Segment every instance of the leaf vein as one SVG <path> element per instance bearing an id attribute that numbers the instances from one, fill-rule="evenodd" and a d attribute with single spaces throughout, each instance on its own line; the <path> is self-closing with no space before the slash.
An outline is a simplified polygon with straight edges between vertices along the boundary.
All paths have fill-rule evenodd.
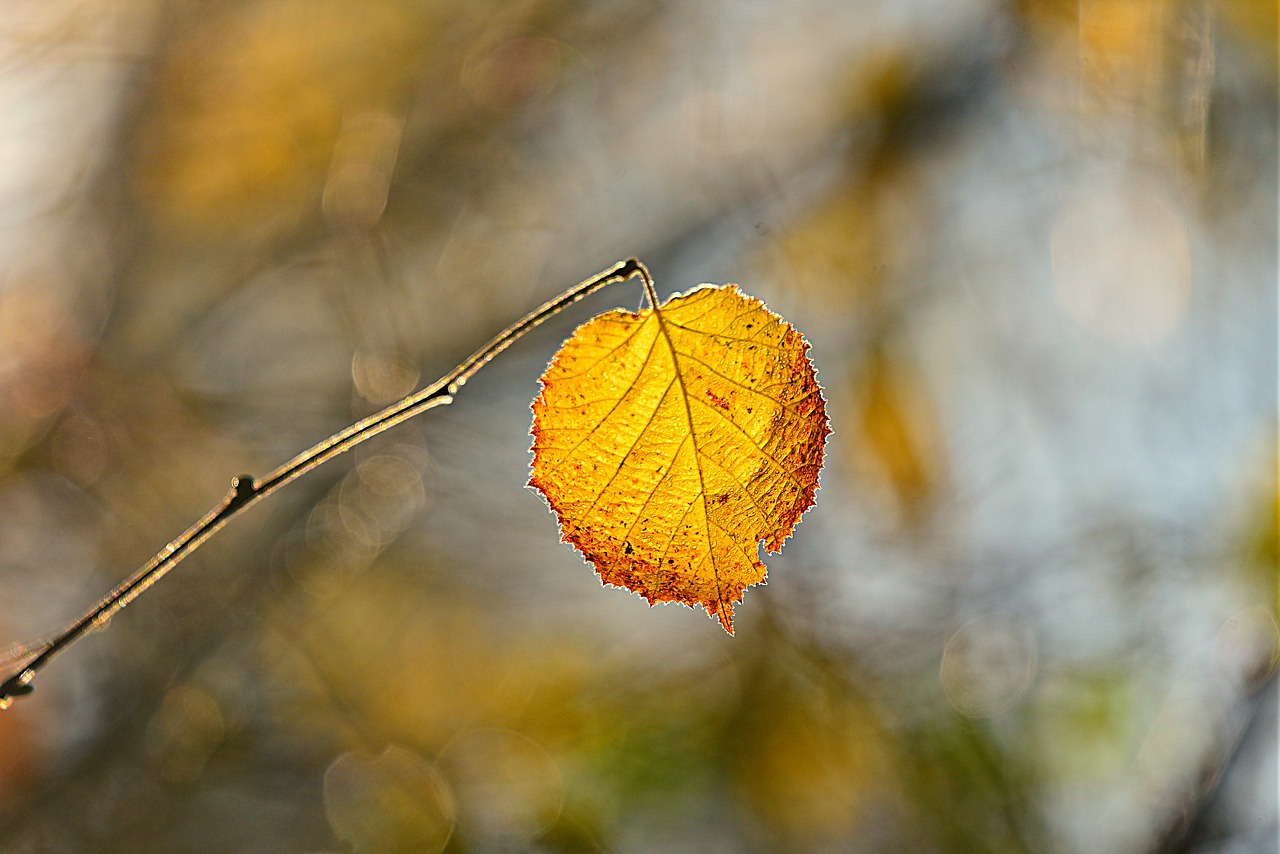
<path id="1" fill-rule="evenodd" d="M 748 343 L 782 352 L 790 352 L 787 347 L 779 344 L 757 341 L 752 338 L 746 338 L 739 336 L 733 336 L 720 333 L 716 333 L 690 328 L 674 322 L 670 322 L 670 325 L 692 334 L 701 335 L 728 340 Z"/>
<path id="2" fill-rule="evenodd" d="M 765 393 L 765 392 L 726 375 L 704 360 L 698 357 L 681 351 L 680 355 L 697 362 L 725 381 L 742 389 L 756 394 L 774 404 L 784 411 L 794 414 L 799 414 L 788 403 Z M 766 386 L 770 388 L 789 384 L 785 382 Z M 793 399 L 797 401 L 805 399 L 808 395 Z"/>
<path id="3" fill-rule="evenodd" d="M 579 378 L 589 373 L 603 362 L 609 359 L 619 350 L 628 345 L 635 336 L 647 325 L 641 321 L 625 338 L 606 353 L 581 370 L 572 374 L 561 374 L 553 378 L 557 381 L 565 381 Z"/>
<path id="4" fill-rule="evenodd" d="M 641 440 L 653 422 L 676 381 L 674 377 L 659 399 L 653 411 L 628 449 L 619 460 L 616 467 L 592 503 L 583 513 L 584 517 L 589 516 L 615 480 L 625 467 L 627 460 L 639 445 Z"/>
<path id="5" fill-rule="evenodd" d="M 782 527 L 780 521 L 771 513 L 765 509 L 736 474 L 712 456 L 708 455 L 703 452 L 703 457 L 713 463 L 734 481 L 740 491 L 750 499 L 753 505 L 760 514 L 764 523 L 770 526 Z"/>
<path id="6" fill-rule="evenodd" d="M 636 517 L 624 536 L 624 542 L 628 540 L 643 517 L 651 502 L 674 468 L 676 460 L 684 446 L 692 436 L 691 432 L 685 436 L 677 446 L 676 450 L 659 480 L 650 491 L 644 502 L 637 513 Z"/>
<path id="7" fill-rule="evenodd" d="M 693 398 L 708 409 L 736 428 L 751 444 L 757 450 L 767 459 L 773 463 L 777 468 L 797 485 L 803 489 L 803 485 L 794 474 L 762 447 L 739 425 L 718 408 L 710 403 L 697 398 Z"/>
<path id="8" fill-rule="evenodd" d="M 673 371 L 676 379 L 679 383 L 684 402 L 689 431 L 695 452 L 695 469 L 698 473 L 699 485 L 699 493 L 702 497 L 704 521 L 704 530 L 706 534 L 707 549 L 716 583 L 720 618 L 727 630 L 731 624 L 725 606 L 722 587 L 711 541 L 710 530 L 706 523 L 709 518 L 707 510 L 705 481 L 702 471 L 697 437 L 690 404 L 688 391 L 679 362 L 679 353 L 666 326 L 666 322 L 656 304 L 653 315 L 658 319 L 660 331 L 665 339 L 671 354 Z"/>
<path id="9" fill-rule="evenodd" d="M 732 532 L 719 523 L 707 516 L 707 522 L 716 527 L 725 534 L 730 541 L 748 561 L 751 566 L 756 566 L 758 559 L 758 555 L 754 556 L 748 553 L 734 537 Z"/>
<path id="10" fill-rule="evenodd" d="M 613 407 L 597 422 L 590 429 L 572 448 L 567 451 L 562 459 L 549 469 L 548 476 L 559 470 L 578 450 L 584 443 L 594 435 L 613 414 L 627 397 L 629 393 L 635 389 L 640 378 L 646 370 L 656 346 L 659 336 L 655 336 L 646 355 L 636 375 L 627 386 L 623 393 L 619 396 Z"/>

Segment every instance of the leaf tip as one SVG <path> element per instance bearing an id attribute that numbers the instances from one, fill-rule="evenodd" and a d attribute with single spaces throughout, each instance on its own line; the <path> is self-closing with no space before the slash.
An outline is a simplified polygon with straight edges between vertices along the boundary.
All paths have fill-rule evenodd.
<path id="1" fill-rule="evenodd" d="M 723 600 L 719 600 L 714 609 L 709 605 L 707 609 L 710 615 L 717 620 L 727 633 L 731 636 L 735 634 L 733 626 L 733 613 L 732 606 L 727 604 Z"/>

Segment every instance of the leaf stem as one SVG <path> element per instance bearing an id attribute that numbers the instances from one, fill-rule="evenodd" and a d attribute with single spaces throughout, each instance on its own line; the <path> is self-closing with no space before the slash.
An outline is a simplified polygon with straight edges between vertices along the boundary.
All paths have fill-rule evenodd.
<path id="1" fill-rule="evenodd" d="M 637 261 L 635 261 L 637 267 L 634 272 L 642 279 L 645 294 L 650 304 L 650 307 L 657 313 L 659 309 L 659 302 L 656 293 L 653 280 L 647 269 Z"/>
<path id="2" fill-rule="evenodd" d="M 657 306 L 652 279 L 642 262 L 631 257 L 572 287 L 507 328 L 442 378 L 409 396 L 323 440 L 260 479 L 245 474 L 233 478 L 230 491 L 223 500 L 75 621 L 46 641 L 19 648 L 32 658 L 0 685 L 0 710 L 8 707 L 16 697 L 31 693 L 34 676 L 58 655 L 94 629 L 104 627 L 114 615 L 159 580 L 243 510 L 330 459 L 412 417 L 440 405 L 448 405 L 468 379 L 519 338 L 571 304 L 608 285 L 640 276 L 651 304 Z"/>

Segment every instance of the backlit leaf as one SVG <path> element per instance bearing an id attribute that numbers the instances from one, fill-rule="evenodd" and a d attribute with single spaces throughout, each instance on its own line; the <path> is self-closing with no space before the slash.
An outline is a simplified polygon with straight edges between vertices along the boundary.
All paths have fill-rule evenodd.
<path id="1" fill-rule="evenodd" d="M 582 552 L 605 583 L 628 587 L 651 602 L 672 601 L 703 607 L 731 633 L 733 609 L 746 588 L 766 579 L 758 545 L 777 553 L 805 510 L 813 504 L 829 426 L 805 338 L 759 301 L 740 292 L 735 285 L 703 286 L 672 298 L 655 310 L 605 312 L 579 328 L 557 353 L 542 378 L 542 391 L 534 403 L 532 486 L 539 488 L 559 517 L 562 538 Z"/>

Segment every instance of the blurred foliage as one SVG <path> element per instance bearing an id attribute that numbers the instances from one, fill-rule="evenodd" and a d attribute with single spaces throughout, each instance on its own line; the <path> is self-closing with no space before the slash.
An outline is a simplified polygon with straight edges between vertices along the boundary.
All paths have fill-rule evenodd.
<path id="1" fill-rule="evenodd" d="M 0 49 L 0 638 L 32 640 L 71 618 L 219 499 L 231 474 L 263 470 L 442 373 L 525 310 L 624 256 L 644 258 L 665 294 L 705 281 L 738 281 L 807 333 L 834 424 L 818 500 L 727 638 L 709 619 L 599 586 L 526 483 L 530 398 L 556 344 L 599 309 L 640 304 L 638 292 L 593 297 L 510 350 L 442 408 L 321 469 L 254 512 L 47 671 L 34 695 L 0 715 L 0 837 L 4 851 L 1255 851 L 1275 843 L 1277 608 L 1276 321 L 1277 5 L 1256 0 L 1021 0 L 1011 3 L 520 2 L 58 0 L 7 5 Z"/>
<path id="2" fill-rule="evenodd" d="M 428 53 L 430 25 L 408 5 L 389 0 L 356 5 L 338 2 L 255 3 L 218 10 L 198 28 L 179 35 L 166 49 L 148 103 L 151 114 L 142 119 L 137 146 L 138 190 L 160 221 L 201 230 L 231 226 L 240 229 L 265 218 L 287 218 L 288 225 L 315 209 L 331 161 L 362 156 L 372 166 L 389 142 L 381 137 L 348 143 L 353 118 L 381 109 L 383 115 L 404 103 Z M 337 149 L 340 136 L 355 151 Z M 394 161 L 396 140 L 393 135 L 389 160 Z"/>

